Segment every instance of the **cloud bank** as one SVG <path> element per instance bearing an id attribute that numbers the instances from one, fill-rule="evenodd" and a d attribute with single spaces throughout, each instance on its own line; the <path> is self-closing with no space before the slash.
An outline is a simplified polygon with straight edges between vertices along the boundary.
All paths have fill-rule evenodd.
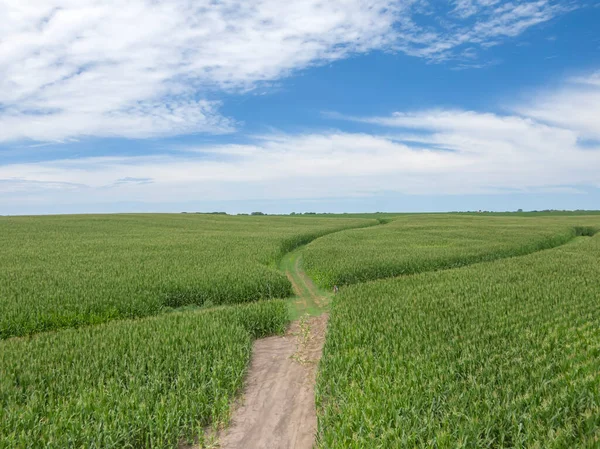
<path id="1" fill-rule="evenodd" d="M 495 0 L 458 0 L 446 8 L 416 0 L 295 0 L 283 2 L 279 0 L 127 0 L 3 0 L 0 4 L 0 143 L 19 140 L 54 141 L 88 136 L 140 138 L 197 133 L 228 133 L 236 129 L 235 118 L 222 117 L 218 97 L 219 92 L 246 92 L 266 83 L 274 82 L 299 70 L 375 50 L 398 51 L 434 62 L 477 59 L 477 49 L 494 45 L 564 13 L 567 9 L 547 0 L 506 2 Z M 472 68 L 486 65 L 471 63 Z"/>
<path id="2" fill-rule="evenodd" d="M 93 204 L 113 201 L 117 198 L 122 201 L 163 202 L 205 200 L 283 199 L 368 196 L 384 192 L 407 194 L 480 194 L 515 192 L 577 192 L 588 187 L 600 188 L 600 139 L 590 117 L 599 117 L 600 86 L 597 73 L 571 80 L 556 90 L 538 94 L 529 104 L 516 106 L 511 114 L 444 109 L 395 113 L 384 117 L 349 117 L 373 126 L 371 133 L 350 133 L 336 130 L 298 135 L 276 134 L 255 137 L 251 143 L 240 145 L 219 145 L 189 148 L 174 154 L 132 157 L 105 157 L 66 159 L 46 162 L 0 165 L 0 205 L 89 202 Z"/>

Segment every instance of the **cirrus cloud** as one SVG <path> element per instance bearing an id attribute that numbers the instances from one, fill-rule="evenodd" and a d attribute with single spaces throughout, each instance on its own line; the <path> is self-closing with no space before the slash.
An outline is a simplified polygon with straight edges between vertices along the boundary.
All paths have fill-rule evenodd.
<path id="1" fill-rule="evenodd" d="M 569 10 L 548 0 L 505 2 L 486 0 L 461 1 L 449 8 L 435 9 L 428 2 L 416 0 L 296 0 L 285 2 L 277 0 L 127 0 L 3 0 L 0 4 L 0 17 L 4 18 L 0 32 L 0 142 L 28 139 L 50 141 L 85 136 L 141 138 L 194 133 L 228 133 L 236 128 L 235 118 L 221 117 L 218 92 L 246 92 L 261 84 L 276 81 L 299 70 L 374 50 L 399 51 L 434 62 L 465 58 L 471 62 L 460 67 L 484 67 L 487 63 L 473 63 L 477 55 L 474 47 L 483 48 L 516 36 Z M 447 18 L 434 25 L 422 18 L 433 14 Z"/>

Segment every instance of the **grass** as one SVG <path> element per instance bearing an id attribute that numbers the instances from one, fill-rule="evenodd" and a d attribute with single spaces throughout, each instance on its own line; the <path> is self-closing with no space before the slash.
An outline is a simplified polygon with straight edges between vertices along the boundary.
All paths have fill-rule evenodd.
<path id="1" fill-rule="evenodd" d="M 454 269 L 367 283 L 345 288 L 333 302 L 328 332 L 317 384 L 317 402 L 319 417 L 318 448 L 591 448 L 600 446 L 600 372 L 597 367 L 600 350 L 600 236 L 578 238 L 561 247 L 528 255 Z"/>
<path id="2" fill-rule="evenodd" d="M 231 401 L 241 388 L 250 356 L 253 339 L 283 332 L 288 321 L 287 306 L 283 301 L 264 301 L 248 305 L 230 306 L 202 312 L 175 313 L 134 321 L 124 321 L 84 328 L 45 333 L 36 336 L 0 342 L 0 448 L 64 448 L 71 447 L 104 448 L 148 447 L 157 448 L 173 448 L 183 441 L 193 441 L 211 422 L 214 426 L 228 421 Z"/>

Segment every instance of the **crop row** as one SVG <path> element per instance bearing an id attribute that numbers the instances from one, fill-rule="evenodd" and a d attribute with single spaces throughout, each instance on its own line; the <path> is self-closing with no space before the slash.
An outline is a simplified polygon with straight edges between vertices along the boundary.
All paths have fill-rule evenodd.
<path id="1" fill-rule="evenodd" d="M 124 321 L 47 333 L 0 342 L 0 448 L 130 448 L 137 447 L 170 448 L 201 435 L 205 426 L 228 421 L 230 402 L 242 385 L 254 338 L 283 332 L 288 320 L 287 309 L 284 301 L 274 300 L 194 312 L 174 313 L 133 321 Z"/>
<path id="2" fill-rule="evenodd" d="M 533 254 L 450 270 L 425 273 L 348 287 L 335 298 L 317 384 L 319 448 L 586 448 L 597 447 L 600 436 L 600 372 L 598 368 L 600 343 L 600 236 L 578 238 L 561 247 Z"/>
<path id="3" fill-rule="evenodd" d="M 308 245 L 303 252 L 304 268 L 317 284 L 327 289 L 335 285 L 348 285 L 373 280 L 446 268 L 453 268 L 473 263 L 526 254 L 564 244 L 579 234 L 593 234 L 600 226 L 600 220 L 597 216 L 581 217 L 542 217 L 538 218 L 453 215 L 409 215 L 396 217 L 390 223 L 371 229 L 360 229 L 348 230 L 323 237 Z"/>
<path id="4" fill-rule="evenodd" d="M 101 323 L 114 319 L 146 316 L 158 313 L 166 308 L 193 305 L 203 306 L 235 303 L 289 296 L 292 292 L 290 282 L 276 267 L 283 253 L 320 235 L 337 230 L 378 223 L 374 220 L 329 218 L 253 217 L 237 217 L 202 215 L 105 215 L 101 216 L 0 217 L 0 339 L 54 329 Z"/>

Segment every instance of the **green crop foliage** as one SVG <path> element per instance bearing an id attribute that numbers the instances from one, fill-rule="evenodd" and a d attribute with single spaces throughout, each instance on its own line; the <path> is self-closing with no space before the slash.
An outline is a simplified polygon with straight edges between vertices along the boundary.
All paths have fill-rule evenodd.
<path id="1" fill-rule="evenodd" d="M 254 338 L 284 332 L 288 318 L 286 304 L 281 299 L 186 313 L 174 313 L 133 321 L 125 321 L 48 333 L 0 342 L 0 449 L 35 448 L 173 448 L 183 441 L 189 441 L 200 434 L 205 426 L 227 421 L 231 401 L 242 385 Z"/>
<path id="2" fill-rule="evenodd" d="M 373 280 L 446 268 L 454 268 L 473 263 L 526 254 L 564 244 L 576 236 L 584 234 L 589 235 L 600 229 L 600 219 L 596 216 L 538 217 L 534 218 L 518 217 L 424 214 L 388 217 L 389 222 L 376 228 L 348 230 L 323 237 L 308 245 L 303 251 L 304 268 L 317 284 L 327 289 L 335 285 L 348 285 Z"/>
<path id="3" fill-rule="evenodd" d="M 35 217 L 0 217 L 0 339 L 55 329 L 156 314 L 165 309 L 190 305 L 207 306 L 285 297 L 292 294 L 291 286 L 284 274 L 277 270 L 278 261 L 286 252 L 323 234 L 346 228 L 376 224 L 377 220 L 297 217 L 238 217 L 191 214 L 172 214 L 156 215 L 135 215 L 59 216 Z"/>
<path id="4" fill-rule="evenodd" d="M 561 247 L 524 256 L 483 263 L 455 269 L 425 273 L 347 287 L 334 300 L 317 386 L 317 403 L 319 419 L 319 448 L 595 448 L 600 446 L 600 369 L 600 234 L 593 237 L 579 237 Z"/>
<path id="5" fill-rule="evenodd" d="M 318 446 L 322 448 L 567 448 L 600 447 L 600 302 L 600 217 L 543 213 L 535 216 L 378 214 L 307 216 L 131 215 L 43 217 L 0 217 L 0 368 L 0 448 L 173 448 L 202 435 L 207 426 L 227 425 L 232 401 L 240 390 L 250 358 L 253 339 L 284 331 L 289 319 L 287 303 L 269 298 L 290 296 L 291 284 L 277 268 L 283 255 L 309 242 L 282 262 L 284 268 L 303 258 L 303 268 L 322 286 L 353 284 L 401 275 L 395 279 L 345 287 L 334 298 L 328 335 L 317 383 Z"/>

